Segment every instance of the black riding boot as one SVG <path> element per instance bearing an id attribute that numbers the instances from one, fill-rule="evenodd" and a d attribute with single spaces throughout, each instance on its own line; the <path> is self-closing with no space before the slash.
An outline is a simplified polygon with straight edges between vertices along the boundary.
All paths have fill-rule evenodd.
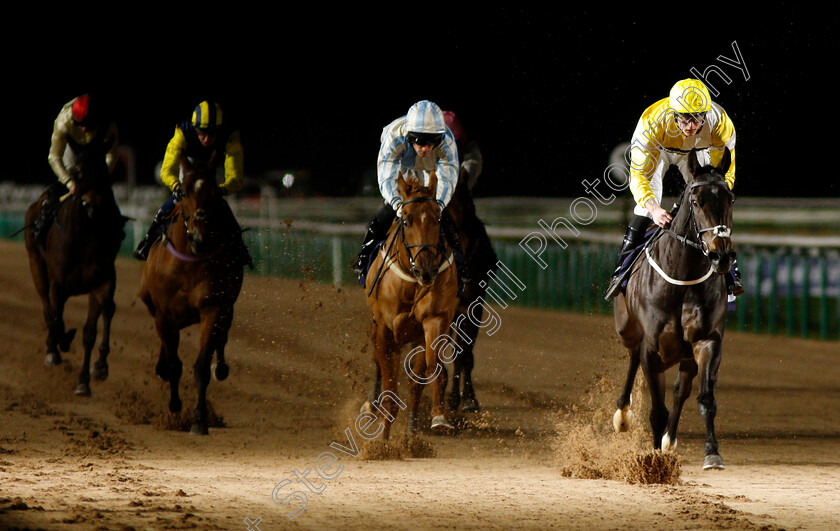
<path id="1" fill-rule="evenodd" d="M 134 253 L 134 257 L 139 260 L 145 261 L 152 246 L 156 242 L 159 237 L 165 220 L 169 213 L 162 207 L 155 215 L 146 235 L 142 241 L 138 245 Z"/>
<path id="2" fill-rule="evenodd" d="M 38 216 L 33 222 L 32 230 L 34 238 L 36 242 L 40 241 L 46 234 L 46 230 L 53 218 L 60 204 L 60 197 L 68 191 L 66 187 L 60 183 L 54 183 L 47 188 L 45 197 L 42 203 Z"/>
<path id="3" fill-rule="evenodd" d="M 370 223 L 363 241 L 362 247 L 352 270 L 357 273 L 359 285 L 365 286 L 366 275 L 369 258 L 379 243 L 384 240 L 396 214 L 392 208 L 388 205 L 384 205 L 376 214 Z"/>
<path id="4" fill-rule="evenodd" d="M 629 223 L 623 240 L 621 249 L 618 255 L 617 263 L 604 298 L 608 301 L 615 297 L 619 289 L 621 281 L 619 274 L 622 269 L 622 265 L 628 254 L 641 245 L 644 240 L 645 233 L 652 220 L 645 216 L 634 215 Z"/>
<path id="5" fill-rule="evenodd" d="M 441 216 L 441 225 L 444 236 L 453 252 L 457 270 L 458 282 L 458 291 L 459 295 L 463 292 L 464 286 L 471 280 L 470 275 L 465 258 L 457 227 L 448 210 L 444 209 Z"/>

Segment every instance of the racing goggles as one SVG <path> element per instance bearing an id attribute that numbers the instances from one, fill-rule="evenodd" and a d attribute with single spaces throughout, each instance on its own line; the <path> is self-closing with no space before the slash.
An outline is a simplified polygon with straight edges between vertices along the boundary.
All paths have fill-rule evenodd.
<path id="1" fill-rule="evenodd" d="M 409 132 L 406 137 L 409 143 L 421 146 L 430 146 L 434 147 L 440 144 L 443 139 L 443 134 L 437 133 L 427 133 Z"/>
<path id="2" fill-rule="evenodd" d="M 683 126 L 687 125 L 690 123 L 696 125 L 703 125 L 705 122 L 705 113 L 689 114 L 691 113 L 677 113 L 675 116 L 678 123 Z"/>

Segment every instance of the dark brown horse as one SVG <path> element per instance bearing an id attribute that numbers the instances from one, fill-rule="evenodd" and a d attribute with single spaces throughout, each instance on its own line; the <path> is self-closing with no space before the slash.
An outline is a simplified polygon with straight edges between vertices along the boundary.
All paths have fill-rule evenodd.
<path id="1" fill-rule="evenodd" d="M 452 411 L 475 412 L 479 411 L 480 407 L 475 395 L 472 379 L 472 372 L 474 365 L 474 347 L 480 330 L 476 322 L 480 323 L 483 317 L 484 304 L 477 304 L 472 311 L 472 319 L 468 318 L 467 311 L 470 305 L 480 297 L 484 297 L 490 280 L 489 273 L 497 269 L 497 259 L 483 224 L 476 214 L 475 207 L 466 179 L 461 178 L 447 208 L 458 228 L 459 236 L 464 253 L 464 259 L 470 275 L 460 296 L 460 303 L 455 316 L 455 325 L 457 332 L 452 335 L 457 346 L 458 354 L 453 361 L 453 369 L 452 384 L 448 399 L 448 405 Z"/>
<path id="2" fill-rule="evenodd" d="M 697 401 L 706 426 L 704 469 L 723 468 L 714 429 L 714 421 L 717 407 L 714 395 L 722 354 L 721 350 L 727 307 L 727 291 L 724 275 L 729 274 L 735 255 L 731 238 L 733 195 L 723 178 L 730 164 L 730 154 L 727 149 L 718 167 L 699 166 L 694 150 L 689 156 L 689 166 L 693 179 L 688 181 L 677 212 L 668 230 L 661 231 L 645 249 L 646 257 L 641 257 L 634 265 L 625 293 L 615 298 L 614 307 L 616 329 L 630 355 L 629 370 L 613 421 L 616 431 L 625 431 L 632 420 L 631 394 L 637 370 L 641 366 L 650 391 L 651 405 L 650 419 L 655 449 L 674 450 L 677 443 L 677 429 L 683 404 L 690 394 L 694 377 L 700 375 Z M 669 414 L 665 401 L 665 371 L 676 364 L 680 368 L 674 385 L 672 409 Z"/>
<path id="3" fill-rule="evenodd" d="M 445 382 L 441 374 L 450 340 L 449 328 L 459 303 L 457 291 L 457 274 L 452 255 L 441 233 L 440 221 L 441 211 L 435 199 L 436 175 L 431 171 L 429 186 L 425 186 L 413 180 L 406 181 L 400 174 L 398 181 L 403 201 L 401 216 L 395 220 L 381 249 L 372 263 L 366 282 L 367 302 L 373 319 L 372 336 L 377 376 L 381 375 L 382 395 L 370 397 L 363 410 L 372 412 L 371 403 L 381 412 L 384 439 L 389 437 L 391 425 L 401 405 L 395 400 L 400 368 L 400 351 L 404 345 L 416 346 L 407 356 L 403 366 L 409 377 L 409 417 L 407 431 L 409 438 L 415 434 L 419 403 L 425 384 L 433 387 L 431 429 L 446 430 L 453 428 L 445 416 L 444 399 Z"/>
<path id="4" fill-rule="evenodd" d="M 196 323 L 201 325 L 199 354 L 193 366 L 198 398 L 191 434 L 208 434 L 206 396 L 214 353 L 216 357 L 216 365 L 212 372 L 218 380 L 224 380 L 230 371 L 223 356 L 233 318 L 233 309 L 243 282 L 244 263 L 239 252 L 241 237 L 239 227 L 228 208 L 216 183 L 213 165 L 193 165 L 182 159 L 184 178 L 182 184 L 183 196 L 173 212 L 174 220 L 162 239 L 153 245 L 141 273 L 139 296 L 154 319 L 161 346 L 155 373 L 170 384 L 170 412 L 181 412 L 182 405 L 179 395 L 179 383 L 182 372 L 182 363 L 178 354 L 180 330 Z"/>
<path id="5" fill-rule="evenodd" d="M 84 360 L 79 375 L 75 395 L 90 396 L 90 376 L 97 380 L 105 380 L 108 375 L 107 357 L 110 351 L 110 325 L 115 312 L 114 295 L 116 283 L 115 260 L 125 235 L 123 229 L 125 220 L 120 213 L 113 194 L 105 156 L 109 146 L 90 145 L 77 155 L 77 160 L 72 172 L 76 193 L 63 196 L 52 222 L 36 240 L 32 225 L 40 213 L 47 192 L 28 208 L 26 214 L 25 242 L 34 284 L 42 302 L 43 312 L 48 332 L 46 343 L 46 364 L 52 366 L 59 364 L 63 361 L 59 351 L 67 352 L 75 335 L 75 329 L 66 331 L 63 317 L 65 304 L 69 297 L 88 294 L 89 304 L 87 318 L 83 331 Z M 103 320 L 102 337 L 99 348 L 99 357 L 91 370 L 90 361 L 97 335 L 97 326 L 100 315 Z"/>

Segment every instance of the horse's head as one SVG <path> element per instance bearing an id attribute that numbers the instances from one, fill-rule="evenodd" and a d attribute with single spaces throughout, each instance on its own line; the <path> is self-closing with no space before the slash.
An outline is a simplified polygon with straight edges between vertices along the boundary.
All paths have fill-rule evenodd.
<path id="1" fill-rule="evenodd" d="M 436 200 L 436 176 L 433 170 L 430 175 L 428 187 L 423 185 L 422 176 L 416 174 L 407 180 L 400 174 L 397 179 L 403 202 L 401 213 L 398 220 L 402 243 L 402 254 L 408 265 L 407 269 L 421 285 L 431 285 L 436 278 L 445 255 L 445 244 L 441 236 L 441 210 Z"/>
<path id="2" fill-rule="evenodd" d="M 215 152 L 209 163 L 190 162 L 186 157 L 182 157 L 181 164 L 184 177 L 181 186 L 183 195 L 179 204 L 191 250 L 195 254 L 201 254 L 207 247 L 209 238 L 210 228 L 221 194 L 215 179 Z"/>
<path id="3" fill-rule="evenodd" d="M 105 157 L 111 146 L 111 142 L 103 144 L 93 144 L 86 146 L 76 154 L 76 160 L 71 172 L 76 187 L 75 195 L 81 202 L 88 217 L 92 219 L 101 208 L 104 201 L 111 197 L 110 189 L 111 185 L 109 172 Z"/>
<path id="4" fill-rule="evenodd" d="M 726 183 L 724 176 L 730 165 L 732 159 L 728 147 L 717 167 L 709 165 L 700 167 L 693 149 L 689 157 L 689 169 L 694 178 L 687 183 L 682 205 L 690 207 L 689 217 L 692 221 L 695 234 L 700 241 L 703 251 L 709 259 L 717 274 L 725 274 L 729 272 L 736 256 L 731 238 L 734 196 Z"/>

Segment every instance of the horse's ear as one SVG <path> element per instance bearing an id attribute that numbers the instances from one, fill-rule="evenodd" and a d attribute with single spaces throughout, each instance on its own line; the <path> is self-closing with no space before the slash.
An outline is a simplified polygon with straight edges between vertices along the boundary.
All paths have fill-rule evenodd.
<path id="1" fill-rule="evenodd" d="M 725 175 L 727 172 L 731 164 L 731 153 L 728 147 L 724 149 L 724 154 L 716 169 L 721 175 Z"/>
<path id="2" fill-rule="evenodd" d="M 700 169 L 700 165 L 698 161 L 696 149 L 692 147 L 692 149 L 688 156 L 689 170 L 692 177 L 696 177 Z"/>

